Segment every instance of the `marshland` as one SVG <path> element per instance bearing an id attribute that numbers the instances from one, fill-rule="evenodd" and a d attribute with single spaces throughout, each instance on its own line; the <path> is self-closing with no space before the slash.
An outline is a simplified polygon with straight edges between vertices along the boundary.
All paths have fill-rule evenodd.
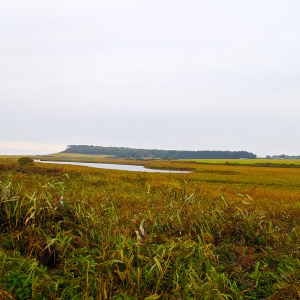
<path id="1" fill-rule="evenodd" d="M 143 161 L 144 165 L 159 169 L 190 170 L 190 173 L 153 173 L 110 170 L 51 163 L 46 164 L 35 162 L 31 165 L 19 165 L 17 156 L 2 156 L 0 160 L 0 229 L 0 299 L 176 299 L 298 299 L 300 291 L 300 263 L 299 259 L 300 231 L 300 169 L 296 160 L 288 168 L 283 160 L 275 167 L 275 161 L 249 165 L 243 161 L 165 161 L 155 160 Z M 112 158 L 85 155 L 85 159 L 77 156 L 77 160 L 95 162 L 106 161 L 111 162 Z M 120 163 L 141 164 L 139 160 L 116 160 Z M 76 160 L 73 155 L 65 155 L 61 160 Z M 34 158 L 49 160 L 48 156 Z"/>

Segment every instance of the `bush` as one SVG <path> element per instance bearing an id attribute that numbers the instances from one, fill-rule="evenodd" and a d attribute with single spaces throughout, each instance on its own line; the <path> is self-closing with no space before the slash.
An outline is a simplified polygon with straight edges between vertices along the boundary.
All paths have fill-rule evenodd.
<path id="1" fill-rule="evenodd" d="M 32 158 L 28 157 L 20 157 L 22 158 L 18 159 L 18 163 L 21 167 L 22 166 L 32 165 L 34 161 Z"/>

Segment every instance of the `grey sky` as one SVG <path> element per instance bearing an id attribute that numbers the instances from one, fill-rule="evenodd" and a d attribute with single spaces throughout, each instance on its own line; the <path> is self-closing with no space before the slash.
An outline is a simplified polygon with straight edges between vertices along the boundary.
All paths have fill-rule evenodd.
<path id="1" fill-rule="evenodd" d="M 300 140 L 298 130 L 300 126 L 300 17 L 300 1 L 296 0 L 244 0 L 195 1 L 159 0 L 136 0 L 42 1 L 0 0 L 0 91 L 1 115 L 0 154 L 39 154 L 61 151 L 69 144 L 85 144 L 147 148 L 202 150 L 247 150 L 262 156 L 269 154 L 300 154 Z"/>

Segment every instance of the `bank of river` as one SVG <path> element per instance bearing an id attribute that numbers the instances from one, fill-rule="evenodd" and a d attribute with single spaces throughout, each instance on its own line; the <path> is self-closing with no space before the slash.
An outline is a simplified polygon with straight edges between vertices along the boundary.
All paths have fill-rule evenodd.
<path id="1" fill-rule="evenodd" d="M 169 170 L 153 169 L 145 168 L 144 166 L 138 165 L 130 165 L 114 164 L 98 163 L 94 163 L 74 162 L 52 161 L 44 161 L 36 160 L 34 161 L 44 163 L 61 164 L 65 164 L 83 166 L 95 168 L 99 168 L 117 170 L 129 171 L 144 172 L 150 172 L 171 173 L 191 173 L 188 171 L 183 171 Z"/>

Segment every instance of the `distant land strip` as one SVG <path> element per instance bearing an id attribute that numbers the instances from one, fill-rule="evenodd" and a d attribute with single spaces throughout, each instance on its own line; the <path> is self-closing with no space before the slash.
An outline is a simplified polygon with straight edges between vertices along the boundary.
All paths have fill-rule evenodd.
<path id="1" fill-rule="evenodd" d="M 137 159 L 244 159 L 256 159 L 257 155 L 250 152 L 244 151 L 217 151 L 203 150 L 199 151 L 177 150 L 170 150 L 148 149 L 139 149 L 124 147 L 108 147 L 88 145 L 68 145 L 66 149 L 60 153 L 67 153 L 90 154 L 98 154 L 116 157 L 116 158 Z"/>

